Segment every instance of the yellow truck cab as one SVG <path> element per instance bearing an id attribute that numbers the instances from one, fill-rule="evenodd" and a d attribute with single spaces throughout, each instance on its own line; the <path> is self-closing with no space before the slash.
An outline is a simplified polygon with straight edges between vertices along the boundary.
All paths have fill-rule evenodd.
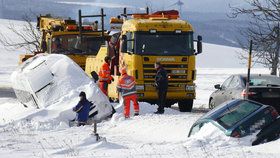
<path id="1" fill-rule="evenodd" d="M 37 52 L 34 54 L 26 54 L 20 56 L 20 63 L 33 56 L 38 53 L 61 54 L 65 54 L 77 63 L 81 68 L 85 69 L 86 59 L 89 55 L 96 55 L 102 45 L 106 44 L 105 40 L 109 38 L 109 34 L 105 33 L 104 26 L 104 17 L 105 15 L 102 8 L 100 15 L 82 15 L 79 9 L 79 21 L 77 22 L 76 20 L 59 18 L 55 18 L 49 15 L 43 16 L 38 17 L 37 22 L 37 27 L 40 31 L 41 35 L 40 48 L 41 52 Z M 102 28 L 100 30 L 98 27 L 98 21 L 90 23 L 82 24 L 82 18 L 95 18 L 97 17 L 101 17 L 101 24 Z"/>
<path id="2" fill-rule="evenodd" d="M 199 35 L 197 42 L 197 51 L 194 50 L 193 27 L 186 21 L 179 19 L 179 13 L 176 11 L 162 11 L 151 14 L 133 14 L 131 19 L 125 19 L 121 29 L 115 38 L 119 37 L 120 43 L 120 47 L 116 52 L 114 57 L 118 60 L 112 63 L 112 74 L 115 80 L 116 81 L 109 85 L 109 89 L 108 96 L 113 99 L 118 99 L 118 95 L 116 89 L 116 83 L 120 75 L 118 71 L 119 67 L 126 67 L 128 74 L 135 77 L 137 85 L 137 93 L 139 97 L 139 101 L 143 101 L 153 103 L 157 103 L 158 96 L 157 96 L 155 84 L 155 78 L 156 70 L 154 67 L 154 62 L 160 62 L 167 71 L 169 80 L 167 96 L 167 106 L 170 106 L 176 103 L 178 103 L 180 111 L 184 112 L 192 110 L 194 100 L 196 96 L 195 89 L 196 70 L 195 65 L 195 61 L 196 55 L 202 52 L 202 39 Z M 86 71 L 89 75 L 93 70 L 98 72 L 105 56 L 108 55 L 107 51 L 100 51 L 95 58 L 88 58 Z"/>

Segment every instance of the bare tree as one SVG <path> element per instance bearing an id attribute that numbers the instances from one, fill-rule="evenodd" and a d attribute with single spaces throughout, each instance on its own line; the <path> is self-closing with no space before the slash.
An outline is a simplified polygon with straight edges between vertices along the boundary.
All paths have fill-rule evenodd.
<path id="1" fill-rule="evenodd" d="M 253 56 L 253 62 L 261 64 L 271 69 L 271 75 L 277 75 L 277 71 L 279 64 L 280 42 L 280 33 L 279 29 L 280 17 L 280 0 L 245 0 L 248 5 L 248 8 L 232 7 L 231 5 L 232 12 L 231 17 L 235 18 L 242 15 L 247 15 L 250 19 L 250 24 L 247 30 L 240 32 L 249 40 L 253 40 L 253 45 L 254 49 Z M 247 59 L 245 54 L 240 54 L 240 59 Z M 239 42 L 242 48 L 247 50 L 246 46 L 241 42 Z"/>
<path id="2" fill-rule="evenodd" d="M 41 36 L 39 31 L 37 30 L 36 26 L 32 21 L 30 16 L 26 15 L 23 18 L 24 22 L 23 26 L 19 29 L 14 23 L 10 23 L 8 27 L 7 25 L 9 31 L 11 31 L 12 35 L 8 34 L 8 35 L 3 32 L 0 31 L 0 44 L 2 44 L 6 49 L 10 50 L 14 50 L 22 48 L 26 50 L 31 53 L 34 51 L 39 52 L 40 50 L 40 40 Z M 11 36 L 17 37 L 19 39 L 17 40 L 12 40 Z"/>

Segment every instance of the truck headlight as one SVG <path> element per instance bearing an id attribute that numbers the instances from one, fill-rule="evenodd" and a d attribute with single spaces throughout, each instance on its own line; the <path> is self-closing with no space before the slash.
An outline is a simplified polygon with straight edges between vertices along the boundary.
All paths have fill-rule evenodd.
<path id="1" fill-rule="evenodd" d="M 186 85 L 186 91 L 194 91 L 195 89 L 195 85 Z"/>
<path id="2" fill-rule="evenodd" d="M 136 85 L 136 90 L 144 90 L 145 88 L 145 86 L 143 85 Z"/>
<path id="3" fill-rule="evenodd" d="M 171 73 L 176 74 L 185 74 L 186 72 L 186 70 L 171 70 Z"/>

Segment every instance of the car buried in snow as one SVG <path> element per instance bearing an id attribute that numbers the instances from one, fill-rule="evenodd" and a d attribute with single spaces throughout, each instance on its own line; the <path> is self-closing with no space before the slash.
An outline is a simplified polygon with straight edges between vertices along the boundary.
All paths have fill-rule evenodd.
<path id="1" fill-rule="evenodd" d="M 87 99 L 94 103 L 91 107 L 89 119 L 92 121 L 99 122 L 111 116 L 114 110 L 106 96 L 102 93 L 98 87 L 85 73 L 82 68 L 75 63 L 72 59 L 65 55 L 59 54 L 40 54 L 28 59 L 15 70 L 11 76 L 12 85 L 18 100 L 22 104 L 26 107 L 35 107 L 39 109 L 44 109 L 48 107 L 66 106 L 62 109 L 71 111 L 71 116 L 75 116 L 75 112 L 72 112 L 72 107 L 77 103 L 76 96 L 82 91 L 87 92 Z"/>
<path id="2" fill-rule="evenodd" d="M 257 132 L 260 130 L 262 131 L 258 133 L 256 140 L 254 140 L 253 145 L 257 145 L 266 141 L 270 141 L 278 138 L 280 133 L 279 118 L 278 112 L 271 106 L 267 105 L 264 105 L 254 101 L 237 99 L 225 102 L 214 109 L 210 111 L 195 122 L 191 128 L 188 137 L 195 135 L 205 124 L 211 123 L 223 132 L 227 136 L 238 138 L 244 137 Z"/>
<path id="3" fill-rule="evenodd" d="M 261 103 L 264 104 L 273 106 L 278 112 L 279 114 L 280 110 L 280 78 L 276 76 L 270 75 L 269 75 L 252 74 L 250 77 L 248 97 L 249 100 L 253 100 Z M 247 75 L 237 74 L 239 75 L 233 75 L 226 79 L 222 85 L 218 84 L 214 86 L 217 90 L 210 95 L 209 102 L 209 108 L 212 109 L 216 106 L 226 101 L 234 99 L 242 99 L 245 97 L 246 93 L 245 94 Z"/>

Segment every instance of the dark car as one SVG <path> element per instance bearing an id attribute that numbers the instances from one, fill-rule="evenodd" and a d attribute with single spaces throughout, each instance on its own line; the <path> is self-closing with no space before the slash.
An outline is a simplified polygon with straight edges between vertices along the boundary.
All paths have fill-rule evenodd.
<path id="1" fill-rule="evenodd" d="M 248 99 L 256 101 L 261 103 L 264 104 L 273 106 L 279 113 L 280 111 L 280 78 L 275 76 L 269 75 L 251 75 L 249 85 Z M 220 104 L 226 101 L 234 99 L 242 99 L 244 98 L 246 93 L 245 88 L 246 90 L 246 84 L 247 76 L 245 75 L 232 75 L 224 81 L 225 82 L 221 85 L 218 84 L 214 86 L 217 90 L 211 94 L 209 101 L 209 108 L 211 109 Z"/>
<path id="2" fill-rule="evenodd" d="M 276 120 L 268 126 L 260 131 L 257 135 L 257 138 L 253 141 L 252 145 L 257 145 L 261 143 L 269 142 L 277 139 L 280 138 L 280 118 L 279 116 L 277 120 Z"/>
<path id="3" fill-rule="evenodd" d="M 217 127 L 222 131 L 228 136 L 240 138 L 254 133 L 259 130 L 263 130 L 262 134 L 259 133 L 259 137 L 256 140 L 255 144 L 261 143 L 265 140 L 274 140 L 279 134 L 280 126 L 275 126 L 277 125 L 276 121 L 278 116 L 278 112 L 271 106 L 267 105 L 264 105 L 254 101 L 237 99 L 238 100 L 232 100 L 224 103 L 218 106 L 214 109 L 210 111 L 195 122 L 191 128 L 188 136 L 190 137 L 199 131 L 205 124 L 210 123 Z"/>

